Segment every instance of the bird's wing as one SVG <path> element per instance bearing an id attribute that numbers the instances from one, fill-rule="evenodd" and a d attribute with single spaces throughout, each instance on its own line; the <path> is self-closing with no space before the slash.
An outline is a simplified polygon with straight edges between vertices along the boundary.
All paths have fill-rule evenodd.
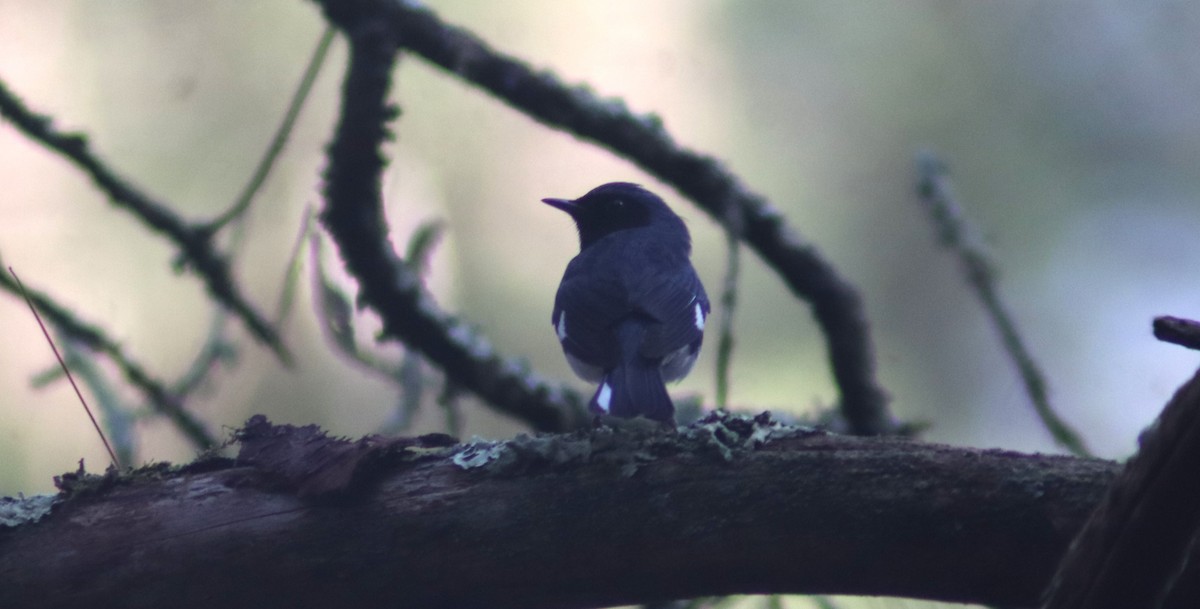
<path id="1" fill-rule="evenodd" d="M 568 266 L 556 295 L 552 323 L 565 351 L 585 363 L 605 369 L 615 367 L 621 357 L 614 330 L 619 320 L 627 316 L 630 312 L 623 286 L 614 278 L 592 273 L 590 268 L 573 260 Z"/>
<path id="2" fill-rule="evenodd" d="M 620 322 L 630 319 L 642 319 L 646 324 L 646 333 L 639 353 L 646 358 L 664 358 L 688 346 L 698 350 L 710 305 L 706 293 L 688 258 L 686 250 L 671 247 L 651 239 L 602 240 L 583 252 L 569 263 L 556 297 L 552 320 L 564 349 L 583 361 L 607 369 L 620 362 L 621 353 L 615 331 Z"/>
<path id="3" fill-rule="evenodd" d="M 656 322 L 649 326 L 641 352 L 643 356 L 653 358 L 664 357 L 692 344 L 697 350 L 703 337 L 703 330 L 710 308 L 708 297 L 694 269 L 686 259 L 680 265 L 644 277 L 638 285 L 632 286 L 631 300 L 636 303 L 638 311 Z"/>

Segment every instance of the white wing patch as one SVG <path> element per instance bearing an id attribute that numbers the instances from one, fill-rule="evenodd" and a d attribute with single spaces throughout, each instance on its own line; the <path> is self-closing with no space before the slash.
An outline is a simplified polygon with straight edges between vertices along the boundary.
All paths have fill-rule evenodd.
<path id="1" fill-rule="evenodd" d="M 695 326 L 699 329 L 697 330 L 703 331 L 705 326 L 705 316 L 701 304 L 697 302 L 694 309 L 695 315 Z"/>
<path id="2" fill-rule="evenodd" d="M 556 333 L 559 340 L 561 342 L 565 341 L 567 337 L 566 320 L 565 322 L 566 315 L 565 310 L 560 313 L 556 329 Z"/>
<path id="3" fill-rule="evenodd" d="M 608 382 L 601 383 L 601 385 L 597 395 L 597 404 L 605 413 L 609 413 L 611 410 L 611 404 L 612 390 Z"/>

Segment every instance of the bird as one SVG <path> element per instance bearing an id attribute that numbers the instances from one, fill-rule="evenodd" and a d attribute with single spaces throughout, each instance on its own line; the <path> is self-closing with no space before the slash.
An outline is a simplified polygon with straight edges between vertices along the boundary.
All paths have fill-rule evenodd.
<path id="1" fill-rule="evenodd" d="M 600 185 L 577 199 L 546 198 L 541 201 L 568 214 L 577 228 L 581 251 L 568 263 L 555 297 L 551 322 L 570 367 L 580 378 L 598 384 L 588 405 L 589 413 L 623 418 L 643 417 L 666 424 L 674 424 L 674 406 L 664 383 L 681 379 L 692 369 L 702 345 L 705 322 L 710 311 L 710 302 L 691 261 L 691 237 L 685 224 L 659 196 L 634 183 L 614 182 Z"/>

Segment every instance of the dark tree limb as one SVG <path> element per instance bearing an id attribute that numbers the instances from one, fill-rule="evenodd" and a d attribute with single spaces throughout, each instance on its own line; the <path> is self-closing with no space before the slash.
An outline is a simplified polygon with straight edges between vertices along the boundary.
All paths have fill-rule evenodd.
<path id="1" fill-rule="evenodd" d="M 390 136 L 386 125 L 398 112 L 386 100 L 399 47 L 378 21 L 366 19 L 355 10 L 357 3 L 331 2 L 325 7 L 330 20 L 349 36 L 350 62 L 343 86 L 341 115 L 329 153 L 325 190 L 326 204 L 319 218 L 332 237 L 350 274 L 358 280 L 360 302 L 374 310 L 383 320 L 383 335 L 399 339 L 440 367 L 451 381 L 479 395 L 492 407 L 541 431 L 559 431 L 577 428 L 587 421 L 582 398 L 577 393 L 550 385 L 515 363 L 498 355 L 485 340 L 465 323 L 442 312 L 423 286 L 419 273 L 398 257 L 389 241 L 380 188 L 385 159 L 381 146 Z"/>
<path id="2" fill-rule="evenodd" d="M 1153 319 L 1153 333 L 1157 339 L 1195 350 L 1200 350 L 1200 322 L 1193 320 L 1168 316 L 1161 316 Z"/>
<path id="3" fill-rule="evenodd" d="M 1173 595 L 1194 594 L 1200 585 L 1194 572 L 1197 566 L 1193 553 L 1200 525 L 1200 371 L 1175 394 L 1155 423 L 1141 435 L 1141 450 L 1130 460 L 1084 528 L 1058 570 L 1045 609 L 1121 609 L 1131 607 L 1151 609 L 1162 606 L 1178 581 L 1184 587 Z M 1186 578 L 1181 575 L 1190 558 L 1192 571 Z"/>
<path id="4" fill-rule="evenodd" d="M 472 33 L 445 23 L 422 4 L 389 0 L 364 0 L 323 5 L 348 5 L 340 11 L 354 12 L 389 26 L 394 43 L 421 56 L 467 82 L 476 85 L 517 110 L 542 123 L 596 143 L 629 160 L 692 199 L 717 222 L 726 225 L 736 218 L 736 233 L 773 269 L 796 296 L 809 303 L 826 340 L 832 371 L 841 394 L 840 407 L 852 433 L 870 435 L 894 432 L 898 428 L 887 411 L 887 396 L 876 380 L 873 348 L 860 295 L 812 245 L 804 241 L 762 196 L 752 192 L 715 158 L 683 148 L 671 137 L 657 117 L 633 115 L 619 100 L 601 99 L 584 87 L 568 87 L 548 73 L 535 71 L 518 59 L 499 53 Z"/>
<path id="5" fill-rule="evenodd" d="M 106 194 L 113 205 L 133 215 L 147 228 L 166 237 L 180 250 L 180 259 L 200 276 L 212 297 L 241 320 L 259 342 L 269 347 L 282 362 L 289 363 L 290 357 L 275 328 L 245 298 L 233 277 L 226 257 L 212 246 L 212 233 L 206 227 L 190 224 L 168 206 L 150 197 L 107 166 L 90 148 L 87 138 L 83 135 L 58 131 L 48 118 L 34 113 L 0 81 L 0 114 L 9 120 L 26 135 L 69 160 L 89 175 L 100 191 Z"/>
<path id="6" fill-rule="evenodd" d="M 768 593 L 883 595 L 1012 606 L 1034 606 L 1066 548 L 1117 473 L 1118 465 L 1107 461 L 922 444 L 894 438 L 852 438 L 781 426 L 764 418 L 710 417 L 678 432 L 608 428 L 494 443 L 447 446 L 447 438 L 330 440 L 314 428 L 275 427 L 255 419 L 242 434 L 239 460 L 198 463 L 178 471 L 156 469 L 131 479 L 68 477 L 62 485 L 71 491 L 43 521 L 0 531 L 0 605 L 8 609 L 121 605 L 127 607 L 313 607 L 320 606 L 524 609 L 597 607 L 709 595 Z M 1196 607 L 1200 597 L 1173 598 L 1172 608 Z"/>

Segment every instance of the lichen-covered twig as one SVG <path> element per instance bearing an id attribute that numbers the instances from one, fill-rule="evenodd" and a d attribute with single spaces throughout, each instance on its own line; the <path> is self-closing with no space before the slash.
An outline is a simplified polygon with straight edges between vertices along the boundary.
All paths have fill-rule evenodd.
<path id="1" fill-rule="evenodd" d="M 1081 436 L 1055 412 L 1050 402 L 1045 377 L 1031 354 L 999 294 L 994 266 L 983 249 L 972 236 L 953 193 L 944 163 L 930 153 L 922 153 L 918 159 L 918 194 L 935 226 L 940 244 L 958 256 L 969 284 L 979 298 L 989 318 L 1000 334 L 1003 347 L 1015 364 L 1036 412 L 1043 424 L 1057 443 L 1075 455 L 1086 456 L 1090 454 Z"/>
<path id="2" fill-rule="evenodd" d="M 727 266 L 720 297 L 720 315 L 717 327 L 716 393 L 715 404 L 718 409 L 725 409 L 729 407 L 728 403 L 732 373 L 732 357 L 735 339 L 733 328 L 736 309 L 740 274 L 740 241 L 734 229 L 730 227 L 726 232 Z"/>
<path id="3" fill-rule="evenodd" d="M 188 223 L 168 206 L 151 198 L 107 166 L 90 148 L 86 136 L 58 131 L 48 118 L 33 112 L 0 81 L 0 113 L 29 137 L 65 157 L 87 173 L 115 206 L 130 213 L 150 229 L 167 237 L 180 251 L 180 259 L 203 279 L 212 297 L 235 314 L 258 340 L 267 346 L 285 363 L 290 362 L 290 357 L 274 327 L 246 300 L 232 276 L 227 259 L 212 246 L 212 233 L 207 227 Z"/>

